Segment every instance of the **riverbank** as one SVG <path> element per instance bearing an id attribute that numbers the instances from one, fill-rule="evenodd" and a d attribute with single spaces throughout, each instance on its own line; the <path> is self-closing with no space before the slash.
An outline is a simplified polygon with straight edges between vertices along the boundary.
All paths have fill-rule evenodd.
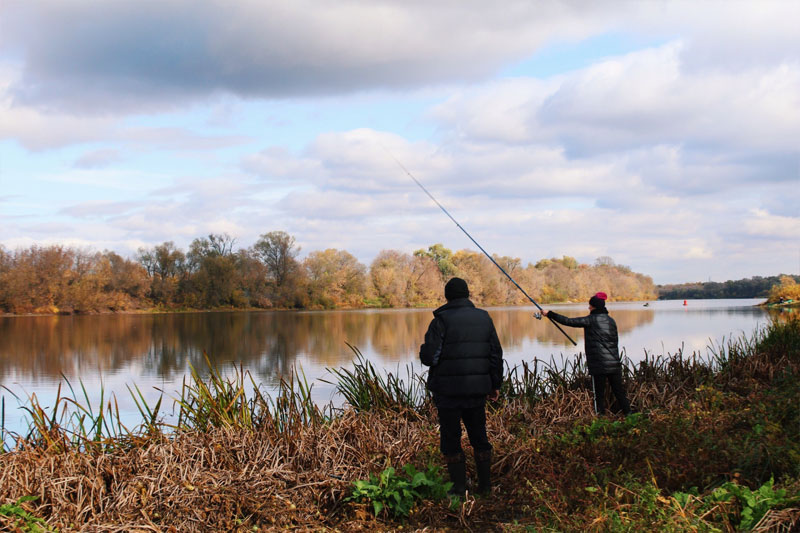
<path id="1" fill-rule="evenodd" d="M 791 300 L 786 302 L 771 302 L 773 303 L 765 302 L 760 306 L 771 309 L 795 309 L 800 308 L 800 301 Z"/>
<path id="2" fill-rule="evenodd" d="M 443 298 L 438 304 L 416 306 L 410 307 L 392 307 L 383 305 L 339 306 L 331 308 L 316 306 L 299 308 L 281 307 L 262 308 L 258 307 L 238 307 L 226 306 L 211 308 L 198 308 L 176 307 L 172 308 L 161 306 L 138 309 L 107 310 L 88 312 L 80 312 L 62 311 L 55 308 L 38 312 L 22 313 L 14 313 L 0 312 L 0 318 L 9 317 L 77 316 L 118 315 L 180 314 L 232 312 L 294 312 L 327 311 L 387 310 L 401 310 L 434 309 L 444 302 Z M 539 301 L 540 305 L 557 305 L 585 303 L 585 300 L 569 300 L 565 301 Z M 481 307 L 490 309 L 494 307 L 506 308 L 511 307 L 528 307 L 534 305 L 529 302 L 525 302 L 514 305 L 485 305 Z M 655 300 L 637 299 L 635 300 L 610 300 L 616 303 L 649 302 Z"/>
<path id="3" fill-rule="evenodd" d="M 433 310 L 439 306 L 434 304 L 429 306 L 405 307 L 372 306 L 350 307 L 340 307 L 329 309 L 319 307 L 309 308 L 295 308 L 221 307 L 209 309 L 191 308 L 177 308 L 155 307 L 143 309 L 129 309 L 113 311 L 108 310 L 88 313 L 50 312 L 28 313 L 0 313 L 1 318 L 62 316 L 67 317 L 92 316 L 160 315 L 202 314 L 219 313 L 298 313 L 334 311 L 370 311 Z M 651 304 L 667 302 L 669 300 L 625 300 L 610 300 L 610 305 L 621 304 L 641 304 L 648 308 Z M 565 301 L 538 301 L 544 307 L 571 305 L 579 304 L 585 306 L 586 300 L 569 300 Z M 487 309 L 534 308 L 530 301 L 512 305 L 485 305 L 480 307 Z M 770 308 L 774 306 L 767 306 L 766 301 L 760 299 L 745 299 L 763 301 L 763 303 L 747 304 L 755 307 Z M 707 301 L 733 301 L 728 299 L 712 299 Z M 800 302 L 794 302 L 792 306 L 799 306 Z M 698 300 L 688 300 L 690 305 Z M 682 300 L 673 300 L 677 302 Z"/>
<path id="4" fill-rule="evenodd" d="M 429 468 L 440 465 L 436 417 L 417 376 L 377 375 L 365 359 L 338 373 L 338 386 L 352 406 L 342 411 L 315 407 L 302 377 L 285 383 L 273 401 L 250 391 L 249 375 L 242 370 L 233 378 L 191 376 L 180 403 L 177 429 L 159 424 L 159 405 L 140 404 L 143 424 L 129 430 L 115 420 L 113 407 L 99 412 L 62 399 L 53 409 L 70 408 L 77 416 L 59 417 L 32 403 L 33 431 L 11 452 L 0 454 L 0 527 L 28 524 L 60 530 L 305 530 L 310 531 L 471 530 L 482 531 L 730 530 L 800 522 L 800 321 L 791 319 L 717 348 L 709 361 L 683 354 L 652 358 L 626 368 L 626 384 L 638 413 L 628 418 L 595 418 L 592 413 L 588 375 L 578 360 L 559 371 L 540 364 L 515 368 L 507 378 L 501 400 L 490 409 L 487 424 L 496 450 L 492 467 L 496 485 L 491 496 L 457 501 L 414 498 L 402 468 L 408 464 L 425 473 L 415 479 L 442 488 L 441 476 Z M 370 494 L 373 501 L 352 501 L 354 482 L 383 474 Z M 412 508 L 391 504 L 395 493 Z M 375 516 L 375 500 L 386 504 Z"/>

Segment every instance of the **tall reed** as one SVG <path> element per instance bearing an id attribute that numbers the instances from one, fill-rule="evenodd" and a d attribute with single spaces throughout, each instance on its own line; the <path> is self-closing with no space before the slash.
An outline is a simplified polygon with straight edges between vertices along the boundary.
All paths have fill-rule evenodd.
<path id="1" fill-rule="evenodd" d="M 272 396 L 262 396 L 256 387 L 257 398 L 261 409 L 262 417 L 259 421 L 259 426 L 269 426 L 279 434 L 288 435 L 296 433 L 306 426 L 317 426 L 331 419 L 332 415 L 330 406 L 320 408 L 312 399 L 312 390 L 313 384 L 309 384 L 304 372 L 300 366 L 299 372 L 293 368 L 289 379 L 281 378 L 278 390 L 273 401 Z"/>
<path id="2" fill-rule="evenodd" d="M 412 365 L 406 365 L 406 379 L 399 377 L 399 368 L 397 373 L 385 373 L 377 371 L 371 362 L 362 354 L 358 348 L 347 343 L 348 347 L 354 352 L 355 358 L 352 370 L 347 368 L 329 369 L 327 370 L 337 378 L 335 383 L 328 380 L 322 380 L 336 386 L 336 390 L 344 399 L 347 403 L 359 411 L 368 411 L 372 409 L 379 409 L 402 410 L 408 409 L 415 410 L 421 408 L 428 397 L 424 379 L 421 375 L 415 373 Z"/>
<path id="3" fill-rule="evenodd" d="M 174 418 L 168 419 L 162 409 L 165 392 L 159 389 L 160 395 L 154 402 L 148 402 L 138 385 L 128 386 L 128 390 L 140 415 L 140 422 L 130 427 L 124 423 L 116 396 L 112 394 L 107 399 L 105 388 L 101 385 L 99 404 L 94 406 L 82 381 L 77 391 L 65 376 L 59 384 L 51 407 L 44 407 L 35 393 L 30 394 L 21 409 L 27 414 L 28 428 L 24 436 L 16 435 L 5 429 L 5 397 L 0 406 L 2 414 L 2 434 L 4 442 L 8 436 L 17 442 L 17 447 L 35 447 L 57 452 L 72 449 L 88 452 L 109 451 L 113 447 L 128 446 L 144 438 L 169 436 L 174 431 L 208 431 L 214 428 L 253 430 L 269 427 L 280 435 L 288 436 L 309 425 L 317 425 L 331 418 L 331 408 L 320 407 L 312 399 L 312 389 L 302 369 L 294 369 L 288 378 L 282 378 L 274 396 L 262 392 L 252 375 L 241 367 L 234 367 L 233 375 L 224 377 L 219 369 L 204 352 L 208 373 L 205 378 L 196 367 L 190 367 L 190 375 L 184 378 L 178 395 L 172 398 L 176 411 Z M 70 395 L 62 394 L 65 382 Z"/>
<path id="4" fill-rule="evenodd" d="M 5 398 L 3 395 L 0 399 L 0 453 L 5 453 L 6 449 L 6 440 L 5 417 Z"/>
<path id="5" fill-rule="evenodd" d="M 181 430 L 197 430 L 204 431 L 213 427 L 236 428 L 253 428 L 261 407 L 259 394 L 248 399 L 245 389 L 246 380 L 253 377 L 241 367 L 236 368 L 232 378 L 224 378 L 221 374 L 219 368 L 211 362 L 205 350 L 203 354 L 209 373 L 208 379 L 204 380 L 198 370 L 190 364 L 190 375 L 188 380 L 184 377 L 180 394 L 175 400 L 178 410 L 177 423 L 171 427 Z"/>
<path id="6" fill-rule="evenodd" d="M 45 448 L 56 452 L 68 449 L 76 449 L 80 451 L 102 451 L 122 445 L 131 432 L 122 424 L 116 397 L 112 394 L 106 403 L 104 386 L 100 386 L 100 397 L 98 406 L 93 406 L 84 383 L 80 382 L 83 398 L 79 398 L 70 381 L 62 376 L 63 381 L 59 383 L 52 407 L 43 407 L 35 392 L 29 396 L 27 405 L 20 407 L 29 416 L 29 425 L 25 437 L 16 436 L 17 446 Z M 71 397 L 62 394 L 63 383 L 67 384 Z M 9 431 L 5 431 L 5 435 L 15 436 Z"/>

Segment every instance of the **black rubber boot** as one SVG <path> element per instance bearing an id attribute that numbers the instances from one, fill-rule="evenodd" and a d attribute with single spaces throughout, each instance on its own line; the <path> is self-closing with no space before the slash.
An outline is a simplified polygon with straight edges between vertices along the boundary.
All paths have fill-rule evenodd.
<path id="1" fill-rule="evenodd" d="M 487 451 L 475 452 L 476 469 L 478 477 L 478 486 L 477 493 L 483 495 L 488 495 L 491 491 L 491 463 L 492 451 L 488 449 Z"/>
<path id="2" fill-rule="evenodd" d="M 466 467 L 464 454 L 462 453 L 450 456 L 445 456 L 445 462 L 446 462 L 450 480 L 454 484 L 448 492 L 448 495 L 464 497 L 466 489 Z"/>

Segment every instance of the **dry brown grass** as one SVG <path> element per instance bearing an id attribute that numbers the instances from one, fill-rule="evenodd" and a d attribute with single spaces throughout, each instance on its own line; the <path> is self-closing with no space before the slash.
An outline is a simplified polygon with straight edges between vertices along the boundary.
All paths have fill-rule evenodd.
<path id="1" fill-rule="evenodd" d="M 45 518 L 49 526 L 60 530 L 117 531 L 143 530 L 168 531 L 252 530 L 254 525 L 269 528 L 284 527 L 316 529 L 339 526 L 346 518 L 336 506 L 354 479 L 367 477 L 369 472 L 388 464 L 409 463 L 437 440 L 436 428 L 415 419 L 394 414 L 362 416 L 350 411 L 333 421 L 329 427 L 310 427 L 290 441 L 270 432 L 223 429 L 180 434 L 171 439 L 157 439 L 124 452 L 94 454 L 65 452 L 53 453 L 44 448 L 0 454 L 0 500 L 13 501 L 24 495 L 39 495 L 39 501 L 28 506 L 35 515 Z"/>
<path id="2" fill-rule="evenodd" d="M 153 437 L 137 445 L 107 453 L 89 453 L 39 446 L 0 455 L 0 501 L 11 502 L 26 494 L 40 497 L 27 505 L 30 511 L 57 530 L 106 531 L 252 531 L 254 526 L 264 529 L 325 530 L 386 529 L 362 506 L 340 504 L 354 481 L 391 465 L 415 464 L 421 468 L 431 461 L 438 461 L 438 429 L 434 410 L 429 407 L 419 412 L 375 411 L 361 414 L 349 409 L 327 424 L 296 429 L 294 439 L 286 439 L 268 426 L 260 430 L 224 429 L 178 433 L 173 438 Z M 521 420 L 535 435 L 575 419 L 576 411 L 590 417 L 590 402 L 586 391 L 568 391 L 531 409 L 514 402 L 489 414 L 487 424 L 499 453 L 494 469 L 503 476 L 531 469 L 533 459 L 526 448 L 517 446 L 514 434 Z M 490 499 L 479 502 L 472 498 L 453 511 L 440 504 L 425 503 L 411 517 L 412 524 L 438 523 L 458 527 L 459 522 L 479 530 L 493 522 L 491 508 L 501 503 Z"/>

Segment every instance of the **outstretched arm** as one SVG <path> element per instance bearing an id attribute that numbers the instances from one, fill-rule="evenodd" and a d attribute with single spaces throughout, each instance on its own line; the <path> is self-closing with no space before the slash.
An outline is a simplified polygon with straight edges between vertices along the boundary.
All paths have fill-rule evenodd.
<path id="1" fill-rule="evenodd" d="M 547 317 L 553 321 L 567 326 L 584 328 L 589 325 L 589 316 L 570 318 L 548 310 L 543 310 L 542 315 Z"/>

